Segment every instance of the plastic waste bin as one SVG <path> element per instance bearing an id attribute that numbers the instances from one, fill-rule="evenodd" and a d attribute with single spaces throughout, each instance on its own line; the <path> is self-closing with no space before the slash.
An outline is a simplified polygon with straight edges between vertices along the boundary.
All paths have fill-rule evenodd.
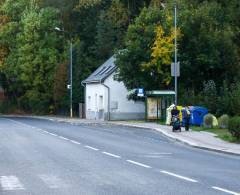
<path id="1" fill-rule="evenodd" d="M 204 107 L 195 106 L 191 106 L 190 109 L 191 114 L 190 123 L 192 125 L 196 125 L 201 126 L 203 124 L 203 120 L 204 116 L 208 113 L 208 110 Z"/>

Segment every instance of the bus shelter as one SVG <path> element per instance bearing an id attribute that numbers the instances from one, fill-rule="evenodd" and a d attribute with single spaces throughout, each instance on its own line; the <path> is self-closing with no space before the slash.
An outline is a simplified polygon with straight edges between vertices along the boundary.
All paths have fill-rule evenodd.
<path id="1" fill-rule="evenodd" d="M 170 105 L 174 103 L 175 93 L 174 91 L 162 90 L 156 90 L 152 91 L 146 91 L 146 120 L 166 120 L 166 110 Z"/>

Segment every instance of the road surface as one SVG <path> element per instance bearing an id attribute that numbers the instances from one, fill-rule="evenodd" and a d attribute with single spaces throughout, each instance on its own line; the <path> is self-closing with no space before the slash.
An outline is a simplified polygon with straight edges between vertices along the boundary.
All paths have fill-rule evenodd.
<path id="1" fill-rule="evenodd" d="M 159 133 L 152 130 L 102 124 L 79 124 L 61 123 L 48 120 L 19 117 L 0 117 L 0 194 L 7 195 L 103 195 L 113 194 L 132 195 L 220 195 L 233 194 L 237 195 L 240 191 L 240 156 L 222 154 L 189 147 L 178 142 L 170 140 Z"/>

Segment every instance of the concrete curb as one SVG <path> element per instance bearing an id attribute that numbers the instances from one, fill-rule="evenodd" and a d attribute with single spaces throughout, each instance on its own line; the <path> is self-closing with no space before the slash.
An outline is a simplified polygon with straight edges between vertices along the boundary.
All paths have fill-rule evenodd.
<path id="1" fill-rule="evenodd" d="M 184 139 L 178 138 L 170 134 L 159 128 L 155 128 L 145 127 L 138 125 L 116 123 L 112 123 L 112 124 L 126 126 L 131 127 L 135 127 L 140 128 L 149 129 L 157 131 L 161 133 L 167 137 L 173 140 L 175 140 L 185 144 L 192 147 L 201 149 L 211 151 L 227 154 L 231 154 L 233 155 L 240 156 L 240 153 L 233 152 L 224 150 L 222 149 L 210 147 L 203 146 L 198 144 L 194 142 L 189 141 Z"/>
<path id="2" fill-rule="evenodd" d="M 70 120 L 66 118 L 65 120 L 64 118 L 62 119 L 60 118 L 35 116 L 23 116 L 11 115 L 11 116 L 16 117 L 27 117 L 40 119 L 44 119 L 52 121 L 67 123 L 76 124 L 85 124 L 85 125 L 89 124 L 93 125 L 92 124 L 96 125 L 99 124 L 109 124 L 122 126 L 133 127 L 139 128 L 148 129 L 154 130 L 159 132 L 170 139 L 178 141 L 192 147 L 210 151 L 212 151 L 227 154 L 235 155 L 240 156 L 240 153 L 229 151 L 222 149 L 200 145 L 194 142 L 180 138 L 176 137 L 159 128 L 155 128 L 147 127 L 135 124 L 127 124 L 115 122 L 105 122 L 107 121 L 97 122 L 92 121 L 90 122 L 83 122 L 69 121 L 73 119 L 70 119 Z M 2 116 L 8 116 L 6 115 L 5 115 Z"/>

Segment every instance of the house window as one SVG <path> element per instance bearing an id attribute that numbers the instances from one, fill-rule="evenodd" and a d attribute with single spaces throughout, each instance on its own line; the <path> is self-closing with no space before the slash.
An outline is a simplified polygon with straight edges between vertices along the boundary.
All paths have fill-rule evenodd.
<path id="1" fill-rule="evenodd" d="M 91 110 L 91 96 L 88 96 L 87 105 L 87 109 L 90 110 Z"/>

